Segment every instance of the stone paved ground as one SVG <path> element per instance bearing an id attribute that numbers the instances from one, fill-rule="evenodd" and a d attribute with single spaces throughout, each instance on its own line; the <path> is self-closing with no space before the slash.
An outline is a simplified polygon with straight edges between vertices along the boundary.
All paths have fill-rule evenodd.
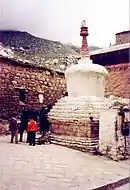
<path id="1" fill-rule="evenodd" d="M 101 158 L 84 153 L 80 152 L 70 149 L 54 145 L 41 145 L 33 147 L 29 147 L 26 143 L 16 145 L 8 143 L 10 137 L 0 137 L 0 190 L 62 190 L 88 190 L 101 185 L 112 182 L 125 177 L 129 176 L 128 165 L 129 164 L 119 163 L 103 158 Z"/>

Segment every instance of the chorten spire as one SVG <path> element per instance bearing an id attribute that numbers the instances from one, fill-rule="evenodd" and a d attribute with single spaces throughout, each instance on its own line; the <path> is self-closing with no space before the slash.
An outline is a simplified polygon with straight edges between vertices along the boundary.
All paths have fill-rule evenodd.
<path id="1" fill-rule="evenodd" d="M 81 24 L 82 24 L 80 31 L 80 36 L 82 36 L 82 45 L 80 51 L 81 57 L 84 58 L 90 58 L 88 45 L 87 40 L 87 36 L 89 35 L 88 32 L 88 26 L 87 28 L 86 23 L 84 19 Z"/>

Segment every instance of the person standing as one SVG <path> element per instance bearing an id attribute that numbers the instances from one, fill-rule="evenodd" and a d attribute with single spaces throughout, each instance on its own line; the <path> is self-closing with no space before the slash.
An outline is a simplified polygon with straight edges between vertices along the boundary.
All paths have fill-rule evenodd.
<path id="1" fill-rule="evenodd" d="M 11 132 L 11 139 L 10 143 L 14 143 L 13 142 L 15 136 L 15 143 L 18 144 L 18 135 L 19 125 L 17 121 L 17 117 L 16 119 L 17 114 L 15 113 L 13 113 L 12 116 L 11 121 L 10 119 L 9 129 Z"/>
<path id="2" fill-rule="evenodd" d="M 52 104 L 48 104 L 47 107 L 48 108 L 42 107 L 41 109 L 39 117 L 40 121 L 40 133 L 44 135 L 43 136 L 45 136 L 45 134 L 49 132 L 50 128 L 50 123 L 48 119 L 48 114 L 50 111 L 52 107 Z"/>
<path id="3" fill-rule="evenodd" d="M 44 133 L 45 129 L 46 118 L 45 111 L 45 107 L 42 107 L 40 111 L 39 117 L 40 123 L 40 132 L 41 134 Z"/>
<path id="4" fill-rule="evenodd" d="M 52 108 L 52 104 L 50 104 L 52 103 L 48 104 L 46 109 L 45 112 L 46 120 L 45 125 L 47 134 L 51 129 L 52 132 L 51 124 L 48 118 L 48 115 L 50 111 Z"/>
<path id="5" fill-rule="evenodd" d="M 29 144 L 31 147 L 31 145 L 35 146 L 35 143 L 36 133 L 38 129 L 38 127 L 36 121 L 32 118 L 34 117 L 30 117 L 30 121 L 28 123 L 28 129 L 27 127 L 28 137 Z"/>
<path id="6" fill-rule="evenodd" d="M 27 125 L 26 126 L 27 136 L 26 143 L 29 143 L 29 137 L 27 129 L 28 128 L 28 124 L 29 120 L 33 117 L 36 122 L 34 115 L 34 110 L 30 107 L 28 107 L 27 112 L 27 118 L 26 123 Z"/>
<path id="7" fill-rule="evenodd" d="M 20 135 L 20 142 L 22 142 L 23 138 L 23 134 L 26 129 L 27 131 L 28 119 L 28 112 L 26 108 L 24 111 L 23 109 L 20 119 L 21 123 L 20 124 L 20 131 L 19 129 Z"/>
<path id="8" fill-rule="evenodd" d="M 51 103 L 47 105 L 47 109 L 46 107 L 45 113 L 47 116 L 48 118 L 48 114 L 52 108 L 52 104 Z"/>

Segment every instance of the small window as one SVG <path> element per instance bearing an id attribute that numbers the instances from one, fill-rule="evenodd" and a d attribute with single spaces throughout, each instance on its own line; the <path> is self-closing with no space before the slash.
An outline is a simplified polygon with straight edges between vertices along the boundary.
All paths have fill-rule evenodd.
<path id="1" fill-rule="evenodd" d="M 44 97 L 43 94 L 39 94 L 39 101 L 42 105 Z"/>
<path id="2" fill-rule="evenodd" d="M 19 89 L 19 97 L 21 102 L 25 103 L 26 101 L 26 94 L 25 89 Z"/>

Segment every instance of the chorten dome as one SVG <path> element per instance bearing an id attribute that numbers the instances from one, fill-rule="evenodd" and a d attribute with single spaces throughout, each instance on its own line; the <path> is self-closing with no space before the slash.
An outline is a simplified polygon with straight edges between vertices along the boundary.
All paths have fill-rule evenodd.
<path id="1" fill-rule="evenodd" d="M 73 97 L 80 96 L 91 96 L 104 97 L 105 83 L 105 79 L 108 73 L 106 69 L 100 65 L 95 64 L 94 65 L 90 59 L 84 59 L 86 58 L 82 59 L 78 62 L 78 65 L 75 65 L 67 69 L 65 73 L 65 76 L 67 80 L 67 91 L 70 96 L 75 96 Z"/>

